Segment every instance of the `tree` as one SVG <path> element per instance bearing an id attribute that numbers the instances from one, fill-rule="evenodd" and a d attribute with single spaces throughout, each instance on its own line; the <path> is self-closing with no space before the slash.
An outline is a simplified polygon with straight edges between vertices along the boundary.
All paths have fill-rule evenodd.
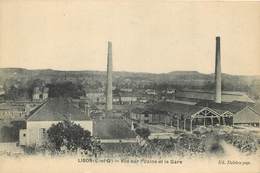
<path id="1" fill-rule="evenodd" d="M 82 85 L 81 84 L 73 83 L 69 81 L 65 81 L 67 82 L 62 82 L 58 83 L 48 84 L 47 86 L 49 89 L 49 97 L 67 97 L 78 98 L 85 95 L 85 92 Z"/>
<path id="2" fill-rule="evenodd" d="M 40 88 L 44 86 L 45 84 L 45 82 L 43 80 L 39 79 L 32 79 L 34 80 L 29 80 L 27 83 L 28 88 L 27 91 L 28 89 L 28 94 L 30 97 L 31 98 L 32 98 L 33 92 L 35 87 L 39 87 Z"/>
<path id="3" fill-rule="evenodd" d="M 144 139 L 147 139 L 150 135 L 151 133 L 149 129 L 147 128 L 137 128 L 135 131 L 138 135 Z"/>
<path id="4" fill-rule="evenodd" d="M 55 151 L 60 151 L 62 146 L 63 147 L 67 147 L 65 148 L 70 151 L 75 151 L 79 148 L 85 150 L 90 150 L 91 148 L 91 135 L 89 131 L 83 129 L 81 126 L 74 123 L 70 121 L 64 121 L 56 124 L 54 124 L 47 130 L 49 142 Z"/>

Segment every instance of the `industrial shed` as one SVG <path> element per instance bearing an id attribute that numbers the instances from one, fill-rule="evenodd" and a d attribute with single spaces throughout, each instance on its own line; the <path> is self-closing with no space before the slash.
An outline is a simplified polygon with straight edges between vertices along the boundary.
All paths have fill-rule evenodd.
<path id="1" fill-rule="evenodd" d="M 256 127 L 260 127 L 260 114 L 255 111 L 255 110 L 250 107 L 245 107 L 245 108 L 235 114 L 233 118 L 234 125 L 250 125 Z"/>
<path id="2" fill-rule="evenodd" d="M 224 125 L 232 125 L 232 119 L 233 113 L 229 111 L 225 111 L 217 109 L 212 109 L 208 107 L 199 106 L 193 105 L 189 105 L 177 103 L 163 102 L 159 102 L 161 103 L 154 104 L 141 109 L 139 108 L 132 110 L 130 117 L 132 120 L 143 123 L 156 124 L 160 124 L 160 123 L 171 126 L 178 128 L 176 129 L 192 130 L 199 126 L 207 126 L 211 125 L 213 126 L 217 124 Z"/>
<path id="3" fill-rule="evenodd" d="M 177 100 L 183 100 L 199 102 L 204 100 L 205 101 L 213 101 L 215 97 L 215 93 L 211 91 L 193 90 L 180 90 L 182 91 L 177 91 L 175 96 Z M 222 91 L 221 96 L 221 101 L 224 102 L 230 103 L 231 102 L 235 102 L 254 103 L 254 101 L 250 98 L 249 98 L 247 94 L 242 92 L 226 91 Z"/>

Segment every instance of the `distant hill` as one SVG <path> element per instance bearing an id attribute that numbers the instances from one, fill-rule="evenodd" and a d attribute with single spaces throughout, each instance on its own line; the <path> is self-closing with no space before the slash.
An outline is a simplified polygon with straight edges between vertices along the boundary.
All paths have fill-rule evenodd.
<path id="1" fill-rule="evenodd" d="M 155 83 L 157 84 L 164 83 L 176 85 L 180 85 L 203 86 L 208 85 L 214 83 L 214 74 L 205 74 L 195 71 L 174 71 L 167 73 L 163 73 L 159 74 L 147 73 L 131 72 L 115 71 L 113 75 L 114 84 L 121 83 L 149 83 Z M 40 79 L 46 81 L 48 84 L 52 81 L 66 80 L 79 81 L 84 83 L 84 81 L 89 82 L 93 80 L 98 81 L 104 83 L 106 79 L 106 71 L 64 71 L 48 69 L 31 70 L 20 68 L 0 68 L 0 83 L 3 85 L 6 80 L 22 80 L 26 81 L 32 79 Z M 250 86 L 256 80 L 260 80 L 260 76 L 251 76 L 233 75 L 222 73 L 222 81 L 227 85 L 232 85 Z"/>

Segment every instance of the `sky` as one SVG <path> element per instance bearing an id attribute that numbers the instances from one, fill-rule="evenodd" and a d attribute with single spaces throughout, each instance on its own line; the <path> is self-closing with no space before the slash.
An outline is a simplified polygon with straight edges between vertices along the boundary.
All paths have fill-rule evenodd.
<path id="1" fill-rule="evenodd" d="M 260 75 L 260 2 L 184 2 L 144 0 L 98 0 L 94 1 L 86 0 L 0 0 L 0 67 L 19 67 L 31 69 L 42 69 L 49 68 L 61 70 L 106 70 L 107 40 L 111 41 L 113 45 L 113 70 L 118 71 L 164 73 L 181 70 L 190 71 L 198 71 L 204 73 L 213 73 L 215 60 L 215 36 L 221 36 L 221 60 L 223 73 L 249 75 Z"/>

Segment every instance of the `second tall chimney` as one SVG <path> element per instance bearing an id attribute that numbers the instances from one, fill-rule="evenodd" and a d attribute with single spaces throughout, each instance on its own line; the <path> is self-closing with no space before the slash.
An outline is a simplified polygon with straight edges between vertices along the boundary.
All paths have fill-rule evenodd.
<path id="1" fill-rule="evenodd" d="M 218 35 L 216 38 L 216 49 L 215 70 L 215 85 L 216 89 L 215 94 L 215 102 L 217 103 L 221 103 L 221 59 L 220 42 L 220 38 Z"/>
<path id="2" fill-rule="evenodd" d="M 106 113 L 107 115 L 111 114 L 112 110 L 112 44 L 109 40 L 108 42 L 108 46 L 107 63 L 107 75 L 106 92 Z"/>

